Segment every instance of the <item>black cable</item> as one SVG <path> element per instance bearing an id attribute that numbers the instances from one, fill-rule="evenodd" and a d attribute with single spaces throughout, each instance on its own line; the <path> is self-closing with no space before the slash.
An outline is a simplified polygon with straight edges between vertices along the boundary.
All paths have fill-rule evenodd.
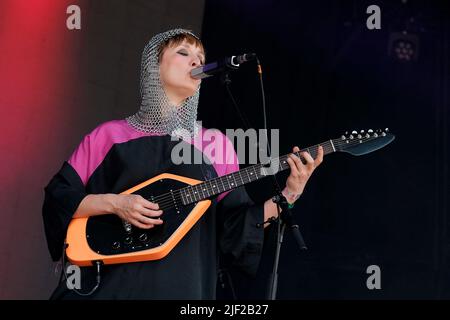
<path id="1" fill-rule="evenodd" d="M 272 158 L 270 142 L 268 138 L 267 131 L 267 123 L 266 104 L 264 86 L 263 82 L 262 73 L 262 69 L 259 58 L 257 56 L 256 59 L 258 69 L 258 73 L 260 82 L 261 96 L 262 100 L 263 116 L 264 128 L 264 132 L 266 136 L 266 137 L 268 156 L 270 160 Z M 273 178 L 275 186 L 281 194 L 281 189 L 277 179 L 276 180 L 276 175 L 273 175 Z"/>
<path id="2" fill-rule="evenodd" d="M 96 284 L 89 292 L 85 293 L 82 292 L 74 288 L 72 290 L 76 293 L 81 296 L 89 296 L 97 290 L 100 285 L 101 281 L 101 265 L 104 264 L 100 261 L 95 261 L 96 268 L 97 272 L 96 279 Z M 65 265 L 65 251 L 68 245 L 66 242 L 63 247 L 62 258 L 62 272 L 61 277 L 63 273 L 64 275 L 65 281 L 69 280 L 68 279 L 66 272 Z"/>
<path id="3" fill-rule="evenodd" d="M 225 87 L 235 109 L 244 126 L 246 127 L 245 129 L 251 128 L 252 127 L 250 122 L 243 112 L 241 110 L 236 102 L 236 101 L 231 91 L 230 86 L 231 81 L 229 72 L 225 72 L 223 75 L 221 80 L 224 85 L 225 83 Z"/>

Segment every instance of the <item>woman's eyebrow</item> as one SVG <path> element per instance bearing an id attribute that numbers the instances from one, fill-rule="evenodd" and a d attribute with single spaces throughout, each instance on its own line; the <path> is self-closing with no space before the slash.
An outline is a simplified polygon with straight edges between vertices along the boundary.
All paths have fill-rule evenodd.
<path id="1" fill-rule="evenodd" d="M 199 51 L 198 54 L 198 55 L 201 59 L 203 63 L 205 59 L 205 56 L 203 52 Z M 190 50 L 192 48 L 184 44 L 181 44 L 180 46 L 186 49 Z"/>

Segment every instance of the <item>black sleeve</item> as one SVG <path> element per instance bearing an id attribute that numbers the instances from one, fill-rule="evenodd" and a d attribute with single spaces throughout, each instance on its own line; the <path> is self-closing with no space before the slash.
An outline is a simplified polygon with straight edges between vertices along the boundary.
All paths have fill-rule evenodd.
<path id="1" fill-rule="evenodd" d="M 264 227 L 257 224 L 263 222 L 264 216 L 264 204 L 254 204 L 243 187 L 239 187 L 228 194 L 218 203 L 217 210 L 220 224 L 219 227 L 219 247 L 226 264 L 230 264 L 237 267 L 249 275 L 256 275 L 263 247 L 264 235 Z"/>
<path id="2" fill-rule="evenodd" d="M 45 197 L 42 212 L 45 232 L 47 243 L 52 258 L 55 262 L 60 259 L 62 254 L 63 246 L 68 226 L 74 214 L 83 198 L 87 195 L 85 188 L 78 174 L 69 163 L 65 162 L 60 170 L 51 180 L 45 189 Z"/>

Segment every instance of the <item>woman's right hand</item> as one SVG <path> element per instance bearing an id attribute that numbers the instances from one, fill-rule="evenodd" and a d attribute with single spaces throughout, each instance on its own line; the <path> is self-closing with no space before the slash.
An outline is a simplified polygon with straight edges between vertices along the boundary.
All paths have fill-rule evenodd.
<path id="1" fill-rule="evenodd" d="M 159 225 L 163 223 L 163 219 L 157 218 L 162 214 L 162 210 L 159 210 L 158 204 L 150 202 L 139 195 L 131 194 L 119 194 L 115 197 L 114 206 L 114 213 L 124 220 L 139 228 L 144 229 L 149 229 L 154 227 L 154 225 Z"/>

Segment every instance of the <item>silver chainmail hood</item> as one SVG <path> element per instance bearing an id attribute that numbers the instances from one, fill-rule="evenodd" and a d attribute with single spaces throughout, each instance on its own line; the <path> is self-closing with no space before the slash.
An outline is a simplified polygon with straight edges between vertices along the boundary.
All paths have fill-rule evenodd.
<path id="1" fill-rule="evenodd" d="M 181 29 L 174 29 L 156 35 L 151 39 L 144 49 L 142 56 L 140 85 L 141 103 L 139 111 L 125 120 L 138 131 L 159 135 L 170 135 L 176 137 L 191 138 L 197 135 L 199 127 L 197 123 L 197 110 L 199 98 L 199 87 L 194 95 L 190 97 L 180 106 L 171 105 L 164 91 L 160 78 L 160 74 L 158 56 L 160 45 L 169 39 L 180 34 L 189 34 L 198 39 L 198 37 L 189 30 Z"/>

